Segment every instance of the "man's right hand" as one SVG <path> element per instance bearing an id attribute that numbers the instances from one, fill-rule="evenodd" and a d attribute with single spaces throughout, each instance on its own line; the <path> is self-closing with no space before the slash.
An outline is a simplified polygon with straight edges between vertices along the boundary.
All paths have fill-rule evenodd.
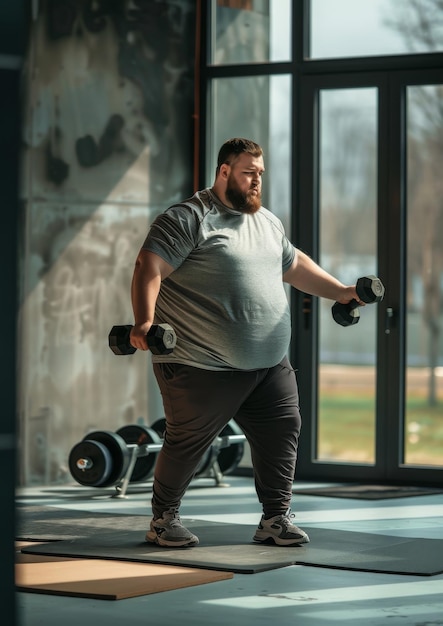
<path id="1" fill-rule="evenodd" d="M 147 322 L 140 324 L 134 324 L 130 332 L 130 342 L 133 347 L 139 350 L 145 351 L 149 350 L 146 338 L 147 333 L 152 326 L 152 322 Z"/>

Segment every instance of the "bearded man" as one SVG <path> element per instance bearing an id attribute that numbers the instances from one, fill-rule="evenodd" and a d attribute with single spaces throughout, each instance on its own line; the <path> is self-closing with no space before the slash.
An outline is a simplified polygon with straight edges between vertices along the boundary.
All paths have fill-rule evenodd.
<path id="1" fill-rule="evenodd" d="M 256 492 L 262 508 L 262 515 L 253 539 L 258 542 L 271 541 L 278 545 L 296 545 L 309 542 L 308 535 L 294 524 L 291 503 L 301 422 L 296 376 L 287 356 L 291 333 L 290 313 L 284 283 L 304 292 L 346 304 L 355 298 L 362 305 L 354 286 L 346 286 L 325 271 L 289 241 L 280 220 L 261 204 L 262 177 L 265 169 L 262 148 L 250 139 L 234 138 L 224 143 L 219 150 L 214 186 L 197 192 L 190 198 L 169 208 L 154 221 L 137 258 L 131 288 L 134 319 L 129 341 L 137 349 L 148 350 L 146 335 L 152 324 L 169 323 L 177 334 L 177 344 L 171 354 L 152 354 L 153 368 L 162 395 L 166 421 L 164 443 L 156 461 L 152 495 L 152 518 L 145 540 L 164 546 L 190 546 L 198 544 L 199 539 L 182 524 L 179 513 L 181 501 L 205 452 L 230 420 L 234 419 L 243 431 L 250 446 Z"/>

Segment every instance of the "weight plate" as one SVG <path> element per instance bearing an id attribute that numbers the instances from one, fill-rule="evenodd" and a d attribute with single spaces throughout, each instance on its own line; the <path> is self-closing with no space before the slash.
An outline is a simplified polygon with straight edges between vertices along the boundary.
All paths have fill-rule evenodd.
<path id="1" fill-rule="evenodd" d="M 162 440 L 155 430 L 146 426 L 134 424 L 121 427 L 117 432 L 124 440 L 128 444 L 136 444 L 140 446 L 153 443 L 158 444 L 162 442 Z M 138 457 L 135 464 L 132 474 L 130 478 L 130 482 L 140 482 L 145 481 L 152 476 L 158 452 L 151 452 L 147 455 Z"/>
<path id="2" fill-rule="evenodd" d="M 74 446 L 71 451 L 69 457 L 69 468 L 72 476 L 80 485 L 95 487 L 102 487 L 108 480 L 112 472 L 113 464 L 111 455 L 107 447 L 98 441 L 85 439 Z"/>
<path id="3" fill-rule="evenodd" d="M 231 473 L 236 469 L 242 458 L 244 453 L 244 442 L 237 442 L 239 443 L 234 443 L 225 448 L 221 449 L 217 458 L 218 464 L 222 474 L 227 475 Z M 220 437 L 232 435 L 241 435 L 244 433 L 232 419 L 223 429 L 220 434 Z"/>
<path id="4" fill-rule="evenodd" d="M 96 441 L 101 443 L 108 449 L 112 459 L 112 470 L 110 476 L 104 483 L 99 486 L 106 487 L 117 484 L 124 476 L 129 465 L 130 457 L 130 453 L 124 440 L 121 436 L 116 433 L 109 431 L 94 431 L 86 435 L 84 439 Z"/>
<path id="5" fill-rule="evenodd" d="M 211 466 L 213 458 L 212 445 L 204 454 L 197 467 L 195 474 L 197 476 L 205 472 Z M 161 418 L 152 424 L 151 428 L 164 440 L 164 436 L 166 428 L 166 418 Z"/>
<path id="6" fill-rule="evenodd" d="M 117 355 L 130 355 L 136 352 L 136 348 L 135 348 L 130 344 L 129 337 L 132 326 L 130 325 L 120 325 L 118 326 L 113 326 L 108 336 L 108 342 L 109 346 L 113 352 Z"/>
<path id="7" fill-rule="evenodd" d="M 161 439 L 164 439 L 164 435 L 166 427 L 166 419 L 164 418 L 160 418 L 151 425 L 151 429 L 155 431 Z"/>

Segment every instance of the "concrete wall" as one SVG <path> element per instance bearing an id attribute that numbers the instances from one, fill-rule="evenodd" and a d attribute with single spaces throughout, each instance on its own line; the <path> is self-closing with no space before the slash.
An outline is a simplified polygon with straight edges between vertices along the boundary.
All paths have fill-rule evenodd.
<path id="1" fill-rule="evenodd" d="M 99 2 L 75 0 L 50 0 L 33 4 L 23 79 L 22 176 L 21 188 L 22 210 L 20 228 L 20 286 L 18 370 L 18 424 L 20 452 L 19 484 L 57 484 L 71 480 L 67 467 L 68 451 L 91 429 L 117 430 L 120 426 L 137 422 L 151 423 L 163 415 L 157 387 L 152 378 L 149 358 L 139 352 L 129 357 L 117 357 L 108 349 L 108 333 L 113 324 L 133 323 L 130 299 L 130 285 L 135 258 L 153 217 L 171 203 L 192 193 L 193 91 L 195 3 L 189 0 Z"/>

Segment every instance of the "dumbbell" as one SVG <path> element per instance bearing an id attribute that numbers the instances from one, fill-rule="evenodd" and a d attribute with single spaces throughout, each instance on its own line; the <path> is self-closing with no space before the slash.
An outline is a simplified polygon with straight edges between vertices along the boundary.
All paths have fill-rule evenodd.
<path id="1" fill-rule="evenodd" d="M 176 345 L 177 338 L 174 330 L 169 324 L 165 324 L 152 325 L 146 336 L 147 343 L 149 348 L 152 353 L 157 355 L 162 354 L 170 354 Z M 133 354 L 137 349 L 130 344 L 130 332 L 133 326 L 131 325 L 120 325 L 118 326 L 113 326 L 108 336 L 109 346 L 114 354 L 119 355 L 128 355 Z"/>
<path id="2" fill-rule="evenodd" d="M 368 275 L 357 280 L 356 287 L 357 294 L 362 301 L 368 304 L 380 302 L 384 298 L 385 289 L 380 279 L 372 275 Z M 344 304 L 337 302 L 332 306 L 332 315 L 334 320 L 339 324 L 344 327 L 353 325 L 359 322 L 360 314 L 358 308 L 360 304 L 354 299 L 348 303 Z"/>

